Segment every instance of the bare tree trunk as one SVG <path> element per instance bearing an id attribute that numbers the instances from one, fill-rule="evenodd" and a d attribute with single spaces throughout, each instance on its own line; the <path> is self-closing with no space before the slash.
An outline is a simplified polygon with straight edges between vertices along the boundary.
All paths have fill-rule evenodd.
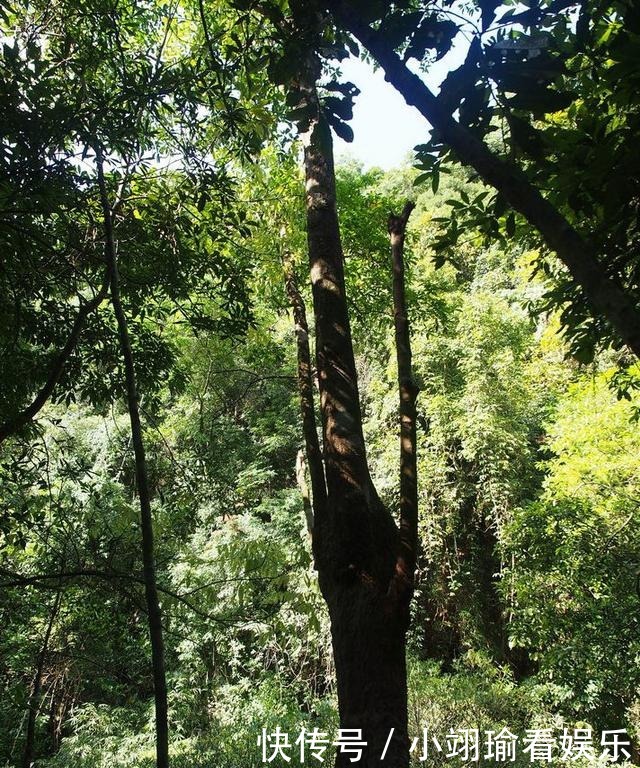
<path id="1" fill-rule="evenodd" d="M 313 499 L 309 500 L 307 495 L 305 511 L 309 532 L 313 527 L 313 509 L 323 510 L 326 503 L 326 488 L 324 471 L 316 424 L 314 389 L 309 341 L 309 334 L 305 304 L 297 284 L 292 261 L 287 258 L 284 262 L 286 291 L 293 311 L 297 348 L 297 368 L 304 442 L 311 481 Z M 301 479 L 304 482 L 304 466 L 302 466 L 302 475 L 298 472 L 298 482 L 302 489 Z"/>
<path id="2" fill-rule="evenodd" d="M 152 512 L 146 460 L 133 355 L 129 337 L 127 319 L 121 303 L 116 248 L 113 229 L 112 213 L 108 197 L 103 167 L 102 151 L 97 146 L 96 154 L 99 188 L 104 220 L 105 236 L 105 255 L 111 279 L 111 295 L 118 328 L 120 346 L 124 364 L 126 387 L 126 398 L 130 420 L 135 459 L 137 485 L 140 504 L 140 514 L 142 541 L 143 574 L 152 657 L 156 728 L 156 758 L 157 768 L 168 768 L 169 762 L 168 739 L 168 713 L 162 618 L 157 589 Z"/>
<path id="3" fill-rule="evenodd" d="M 60 586 L 56 594 L 47 625 L 39 654 L 30 694 L 28 708 L 27 724 L 24 749 L 22 759 L 22 768 L 30 768 L 35 756 L 35 729 L 37 716 L 40 705 L 44 667 L 54 624 L 62 601 L 62 587 Z"/>
<path id="4" fill-rule="evenodd" d="M 416 401 L 418 390 L 413 377 L 410 332 L 406 299 L 404 256 L 404 245 L 406 229 L 409 217 L 415 206 L 413 202 L 408 202 L 400 216 L 391 215 L 388 222 L 391 244 L 393 275 L 394 322 L 400 404 L 400 538 L 408 576 L 411 580 L 416 567 L 416 551 L 418 516 L 417 461 L 416 450 Z"/>
<path id="5" fill-rule="evenodd" d="M 316 91 L 317 61 L 309 61 L 296 84 L 313 114 L 308 130 L 303 136 L 306 185 L 307 231 L 315 322 L 316 354 L 323 433 L 324 465 L 327 491 L 325 508 L 315 509 L 313 545 L 320 586 L 330 613 L 341 729 L 361 729 L 364 745 L 359 765 L 368 767 L 383 764 L 391 768 L 405 768 L 409 764 L 405 651 L 415 554 L 415 536 L 409 516 L 400 530 L 380 500 L 371 479 L 367 461 L 344 280 L 342 250 L 336 204 L 335 178 L 331 133 L 318 103 Z M 303 3 L 294 3 L 294 13 L 300 21 L 310 13 Z M 336 766 L 353 765 L 349 753 L 338 752 Z"/>
<path id="6" fill-rule="evenodd" d="M 454 120 L 420 78 L 412 73 L 396 53 L 386 36 L 365 23 L 345 0 L 331 0 L 328 4 L 341 24 L 362 43 L 385 72 L 386 77 L 405 99 L 408 104 L 418 109 L 431 125 L 441 133 L 443 141 L 451 147 L 462 162 L 474 168 L 483 179 L 501 193 L 510 205 L 524 216 L 540 233 L 549 247 L 554 250 L 586 297 L 595 312 L 606 319 L 635 354 L 640 357 L 640 310 L 633 299 L 615 279 L 608 275 L 593 248 L 570 224 L 556 208 L 532 185 L 518 168 L 493 154 L 487 145 Z"/>
<path id="7" fill-rule="evenodd" d="M 77 692 L 77 681 L 70 679 L 70 666 L 65 666 L 62 671 L 58 673 L 55 687 L 51 694 L 48 722 L 47 726 L 49 745 L 48 754 L 55 754 L 60 748 L 65 720 L 68 713 L 73 707 Z"/>

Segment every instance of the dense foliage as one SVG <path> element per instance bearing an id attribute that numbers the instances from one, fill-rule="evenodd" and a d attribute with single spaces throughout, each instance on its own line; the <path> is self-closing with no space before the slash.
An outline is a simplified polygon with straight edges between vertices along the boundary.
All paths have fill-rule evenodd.
<path id="1" fill-rule="evenodd" d="M 329 620 L 314 572 L 298 393 L 294 326 L 283 274 L 290 267 L 310 308 L 300 147 L 286 119 L 303 121 L 290 73 L 297 49 L 281 28 L 287 3 L 54 2 L 3 5 L 0 71 L 0 354 L 0 766 L 23 766 L 27 740 L 38 768 L 153 767 L 154 711 L 136 473 L 109 278 L 97 167 L 102 156 L 140 397 L 156 545 L 155 560 L 164 631 L 172 766 L 250 768 L 263 764 L 257 739 L 264 729 L 336 731 L 338 716 Z M 534 231 L 457 161 L 436 132 L 418 154 L 417 167 L 384 172 L 351 162 L 338 166 L 336 179 L 349 305 L 366 436 L 376 486 L 390 509 L 398 503 L 397 387 L 386 216 L 416 197 L 408 234 L 407 275 L 418 408 L 420 551 L 409 641 L 409 719 L 412 736 L 468 727 L 488 731 L 589 727 L 595 732 L 623 727 L 640 743 L 640 496 L 637 364 L 605 318 L 598 317 Z M 516 155 L 527 176 L 550 189 L 550 199 L 611 255 L 606 272 L 637 292 L 637 67 L 637 15 L 623 2 L 594 18 L 531 7 L 510 37 L 505 13 L 490 40 L 481 24 L 463 69 L 445 85 L 463 122 L 484 139 L 500 126 L 504 153 Z M 369 17 L 408 55 L 427 63 L 445 53 L 458 30 L 448 2 L 428 21 L 408 2 L 388 17 L 372 2 Z M 348 137 L 353 87 L 325 78 L 322 102 L 337 133 Z M 534 89 L 529 58 L 535 24 L 543 26 Z M 489 29 L 497 5 L 481 3 L 466 10 Z M 327 32 L 325 58 L 342 53 L 347 35 Z M 588 764 L 557 755 L 555 765 Z M 436 752 L 433 765 L 452 762 Z"/>

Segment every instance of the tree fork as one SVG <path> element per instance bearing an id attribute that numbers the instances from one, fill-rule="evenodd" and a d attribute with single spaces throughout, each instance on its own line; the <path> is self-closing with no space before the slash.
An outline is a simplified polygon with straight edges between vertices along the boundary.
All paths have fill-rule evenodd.
<path id="1" fill-rule="evenodd" d="M 398 528 L 390 511 L 382 504 L 371 478 L 366 452 L 344 277 L 343 254 L 337 210 L 335 175 L 331 131 L 317 94 L 316 83 L 321 73 L 320 61 L 314 52 L 324 22 L 317 6 L 298 0 L 291 0 L 295 34 L 309 39 L 306 57 L 302 58 L 293 87 L 305 117 L 299 126 L 304 150 L 307 234 L 315 326 L 316 354 L 323 433 L 323 449 L 327 494 L 325 514 L 314 524 L 314 552 L 320 587 L 329 609 L 336 674 L 340 728 L 361 730 L 365 744 L 359 764 L 362 768 L 384 765 L 388 768 L 408 768 L 409 762 L 407 691 L 405 650 L 411 590 Z M 336 767 L 352 766 L 349 754 L 337 752 Z"/>
<path id="2" fill-rule="evenodd" d="M 113 227 L 112 211 L 109 202 L 104 172 L 104 161 L 101 147 L 95 146 L 99 190 L 104 222 L 105 238 L 105 256 L 110 274 L 111 295 L 118 328 L 119 341 L 125 370 L 126 394 L 135 459 L 136 477 L 140 506 L 142 545 L 143 575 L 151 648 L 155 706 L 156 742 L 156 768 L 169 768 L 168 712 L 162 619 L 156 578 L 153 525 L 147 467 L 133 354 L 131 346 L 126 315 L 121 302 L 116 250 Z"/>
<path id="3" fill-rule="evenodd" d="M 359 765 L 368 768 L 382 764 L 392 768 L 405 768 L 409 765 L 405 637 L 408 624 L 410 591 L 404 578 L 398 580 L 399 532 L 390 512 L 382 504 L 370 476 L 363 433 L 355 363 L 344 284 L 343 257 L 337 211 L 331 132 L 316 97 L 314 68 L 309 67 L 304 81 L 295 83 L 305 94 L 313 115 L 303 139 L 305 163 L 308 248 L 316 332 L 316 356 L 319 381 L 327 491 L 326 512 L 314 525 L 314 551 L 321 589 L 329 610 L 335 664 L 341 729 L 359 729 L 366 744 Z M 347 753 L 336 754 L 337 768 L 352 764 Z"/>
<path id="4" fill-rule="evenodd" d="M 327 487 L 326 515 L 314 524 L 314 550 L 320 585 L 329 610 L 335 664 L 341 729 L 359 729 L 366 744 L 359 765 L 368 768 L 383 764 L 391 768 L 407 768 L 409 762 L 405 638 L 408 624 L 410 595 L 403 566 L 397 569 L 401 558 L 398 528 L 388 510 L 384 507 L 371 480 L 365 450 L 354 357 L 346 303 L 330 130 L 321 114 L 304 138 L 307 185 L 307 222 L 316 327 L 317 364 L 320 385 Z M 353 765 L 347 753 L 337 753 L 336 768 Z"/>

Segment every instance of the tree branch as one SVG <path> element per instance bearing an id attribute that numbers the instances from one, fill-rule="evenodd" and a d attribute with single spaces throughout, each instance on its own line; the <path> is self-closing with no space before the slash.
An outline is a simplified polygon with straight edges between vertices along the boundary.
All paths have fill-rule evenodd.
<path id="1" fill-rule="evenodd" d="M 322 456 L 317 431 L 309 338 L 309 334 L 305 304 L 296 281 L 293 266 L 290 259 L 284 258 L 285 285 L 293 313 L 297 346 L 298 385 L 299 389 L 304 441 L 312 488 L 312 520 L 318 515 L 323 515 L 326 504 L 326 484 Z"/>
<path id="2" fill-rule="evenodd" d="M 410 106 L 414 106 L 441 135 L 444 142 L 450 146 L 461 161 L 475 169 L 484 181 L 500 192 L 511 207 L 522 214 L 540 233 L 549 247 L 554 250 L 586 297 L 594 311 L 606 319 L 635 354 L 640 358 L 640 309 L 633 299 L 615 279 L 608 275 L 595 250 L 571 225 L 559 211 L 530 183 L 521 170 L 492 153 L 488 146 L 453 119 L 421 79 L 410 71 L 391 46 L 383 33 L 368 26 L 345 0 L 327 0 L 327 6 L 341 25 L 360 41 L 385 71 L 386 78 L 399 92 Z"/>
<path id="3" fill-rule="evenodd" d="M 395 341 L 398 371 L 400 428 L 400 547 L 399 571 L 412 583 L 416 560 L 418 536 L 418 501 L 416 445 L 416 401 L 418 390 L 413 379 L 409 321 L 406 300 L 404 257 L 404 247 L 406 228 L 409 217 L 415 206 L 414 202 L 408 202 L 400 215 L 391 215 L 388 221 L 393 269 L 393 290 Z"/>
<path id="4" fill-rule="evenodd" d="M 5 576 L 9 576 L 10 580 L 0 583 L 0 588 L 5 589 L 21 586 L 39 585 L 43 582 L 54 581 L 53 588 L 60 589 L 62 582 L 82 578 L 93 578 L 106 581 L 112 581 L 120 579 L 127 581 L 132 581 L 144 585 L 144 578 L 131 573 L 125 573 L 113 570 L 107 571 L 96 569 L 85 569 L 81 568 L 72 570 L 49 574 L 38 574 L 31 576 L 25 576 L 5 571 L 0 571 Z M 225 624 L 226 622 L 200 609 L 182 595 L 170 589 L 158 585 L 157 590 L 183 604 L 196 614 L 208 620 Z"/>
<path id="5" fill-rule="evenodd" d="M 63 372 L 65 366 L 76 347 L 88 316 L 95 311 L 107 295 L 110 277 L 109 270 L 107 269 L 102 287 L 94 297 L 80 308 L 66 342 L 55 359 L 45 383 L 29 406 L 19 412 L 16 416 L 4 423 L 0 424 L 0 443 L 18 432 L 32 420 L 44 406 L 51 396 Z"/>

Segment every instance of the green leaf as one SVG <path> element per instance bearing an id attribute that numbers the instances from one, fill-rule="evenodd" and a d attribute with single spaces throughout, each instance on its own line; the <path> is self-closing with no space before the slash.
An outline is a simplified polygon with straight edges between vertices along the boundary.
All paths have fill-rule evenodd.
<path id="1" fill-rule="evenodd" d="M 432 175 L 432 170 L 424 173 L 420 174 L 414 179 L 413 184 L 414 186 L 418 186 L 431 179 Z"/>
<path id="2" fill-rule="evenodd" d="M 351 127 L 346 123 L 333 116 L 329 116 L 329 122 L 338 137 L 342 139 L 346 142 L 351 143 L 354 139 L 354 133 Z"/>

